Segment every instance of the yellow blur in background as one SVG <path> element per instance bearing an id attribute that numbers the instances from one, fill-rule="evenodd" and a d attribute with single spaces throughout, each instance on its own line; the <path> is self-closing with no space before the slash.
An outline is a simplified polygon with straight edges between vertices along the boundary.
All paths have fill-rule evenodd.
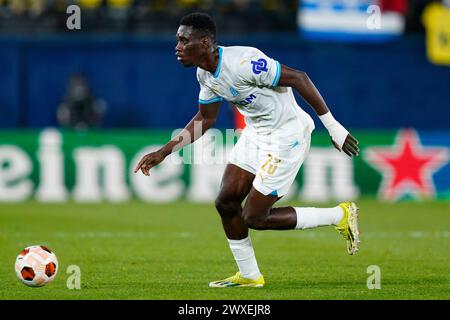
<path id="1" fill-rule="evenodd" d="M 450 8 L 438 3 L 432 3 L 425 9 L 423 16 L 423 22 L 425 26 L 427 35 L 426 34 L 427 54 L 429 59 L 432 63 L 440 65 L 446 65 L 450 66 Z"/>

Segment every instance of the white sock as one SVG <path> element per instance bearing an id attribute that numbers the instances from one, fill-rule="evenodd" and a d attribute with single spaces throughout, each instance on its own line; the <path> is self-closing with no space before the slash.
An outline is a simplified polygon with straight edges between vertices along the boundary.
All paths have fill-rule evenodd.
<path id="1" fill-rule="evenodd" d="M 333 208 L 315 208 L 311 207 L 305 208 L 303 207 L 295 208 L 297 216 L 297 224 L 295 229 L 304 229 L 313 228 L 321 226 L 336 225 L 340 222 L 343 217 L 344 213 L 342 207 L 337 206 Z"/>
<path id="2" fill-rule="evenodd" d="M 232 240 L 228 239 L 229 245 L 239 269 L 243 277 L 255 280 L 261 275 L 260 271 L 258 267 L 252 244 L 250 237 L 239 240 Z"/>

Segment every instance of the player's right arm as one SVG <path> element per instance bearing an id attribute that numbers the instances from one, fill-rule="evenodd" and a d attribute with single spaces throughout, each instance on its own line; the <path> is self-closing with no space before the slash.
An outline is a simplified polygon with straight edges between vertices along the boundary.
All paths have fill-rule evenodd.
<path id="1" fill-rule="evenodd" d="M 358 142 L 339 122 L 335 120 L 320 93 L 311 80 L 305 72 L 293 69 L 284 65 L 281 65 L 281 72 L 278 84 L 280 86 L 288 86 L 294 88 L 309 105 L 313 108 L 326 128 L 329 132 L 332 142 L 336 149 L 343 151 L 350 157 L 359 155 L 359 151 Z"/>
<path id="2" fill-rule="evenodd" d="M 339 151 L 343 151 L 350 157 L 359 153 L 358 142 L 344 127 L 333 118 L 329 109 L 321 95 L 309 77 L 304 72 L 296 70 L 281 64 L 277 61 L 267 56 L 259 50 L 255 48 L 247 48 L 242 56 L 238 75 L 243 82 L 259 86 L 263 86 L 271 88 L 279 87 L 290 87 L 296 90 L 301 96 L 315 111 L 330 133 L 332 143 Z"/>
<path id="3" fill-rule="evenodd" d="M 170 154 L 183 148 L 183 147 L 192 143 L 203 135 L 209 128 L 213 127 L 216 121 L 221 102 L 219 101 L 206 104 L 199 103 L 199 110 L 197 113 L 181 132 L 160 149 L 154 152 L 144 155 L 134 170 L 135 173 L 141 170 L 143 174 L 149 176 L 149 170 L 153 167 L 160 163 Z"/>

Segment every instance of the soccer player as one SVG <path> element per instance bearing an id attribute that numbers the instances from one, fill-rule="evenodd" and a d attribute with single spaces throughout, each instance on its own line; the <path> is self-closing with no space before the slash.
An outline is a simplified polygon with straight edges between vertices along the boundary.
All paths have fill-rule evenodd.
<path id="1" fill-rule="evenodd" d="M 257 48 L 240 46 L 228 47 L 218 46 L 216 42 L 216 25 L 209 15 L 201 13 L 192 13 L 182 18 L 176 36 L 175 54 L 179 62 L 186 67 L 197 66 L 197 79 L 200 85 L 198 111 L 182 132 L 157 151 L 145 155 L 135 168 L 135 173 L 139 171 L 148 176 L 151 168 L 160 163 L 170 154 L 193 142 L 214 125 L 222 99 L 233 103 L 245 117 L 246 127 L 232 151 L 224 173 L 215 205 L 220 215 L 225 233 L 239 270 L 234 276 L 209 283 L 210 287 L 261 287 L 266 284 L 257 264 L 248 229 L 269 230 L 305 229 L 332 225 L 344 236 L 348 253 L 352 255 L 358 250 L 359 234 L 357 222 L 357 205 L 352 202 L 344 202 L 333 208 L 289 207 L 271 207 L 287 193 L 309 151 L 311 134 L 314 128 L 314 123 L 310 116 L 297 105 L 291 88 L 296 90 L 315 111 L 329 133 L 334 146 L 351 157 L 357 156 L 359 151 L 357 140 L 334 118 L 316 87 L 304 72 L 292 69 L 267 56 Z M 201 122 L 201 132 L 194 132 L 194 122 Z M 245 205 L 241 204 L 246 197 Z"/>

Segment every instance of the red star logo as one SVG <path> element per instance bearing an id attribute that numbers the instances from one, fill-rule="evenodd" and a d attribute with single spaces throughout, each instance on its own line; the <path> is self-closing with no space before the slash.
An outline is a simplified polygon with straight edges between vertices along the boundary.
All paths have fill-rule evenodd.
<path id="1" fill-rule="evenodd" d="M 384 147 L 371 147 L 366 149 L 365 154 L 365 159 L 375 168 L 381 172 L 383 176 L 381 185 L 379 191 L 379 195 L 382 199 L 389 200 L 396 200 L 408 194 L 419 198 L 432 198 L 435 194 L 435 189 L 432 177 L 435 172 L 443 166 L 447 164 L 449 159 L 448 148 L 442 147 L 423 147 L 420 142 L 417 132 L 411 129 L 399 131 L 396 138 L 396 142 L 394 146 L 388 148 Z"/>

